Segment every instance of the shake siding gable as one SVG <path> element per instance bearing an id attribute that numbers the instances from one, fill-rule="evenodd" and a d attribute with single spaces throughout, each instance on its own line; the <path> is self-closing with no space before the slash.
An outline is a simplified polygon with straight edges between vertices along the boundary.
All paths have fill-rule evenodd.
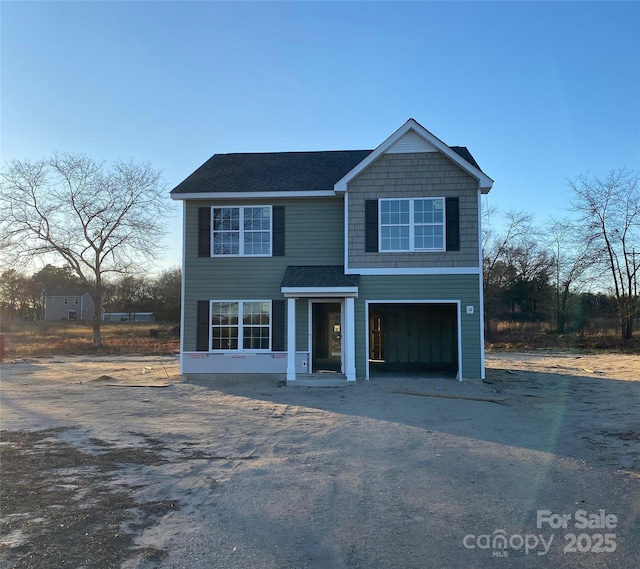
<path id="1" fill-rule="evenodd" d="M 478 182 L 439 152 L 396 154 L 383 155 L 348 184 L 349 201 L 348 224 L 348 264 L 350 270 L 361 268 L 416 268 L 479 267 L 478 242 Z M 448 252 L 377 253 L 371 250 L 371 227 L 367 228 L 367 218 L 365 214 L 367 203 L 383 198 L 412 198 L 417 197 L 444 197 L 453 208 L 451 198 L 458 198 L 459 243 L 447 240 Z"/>

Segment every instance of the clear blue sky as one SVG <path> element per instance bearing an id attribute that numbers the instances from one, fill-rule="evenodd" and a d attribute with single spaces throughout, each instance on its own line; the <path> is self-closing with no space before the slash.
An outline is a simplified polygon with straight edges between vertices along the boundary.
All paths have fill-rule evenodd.
<path id="1" fill-rule="evenodd" d="M 374 148 L 411 116 L 448 144 L 467 146 L 486 173 L 496 181 L 488 201 L 502 210 L 519 209 L 531 211 L 541 226 L 550 214 L 562 218 L 570 200 L 567 179 L 589 172 L 598 176 L 621 167 L 640 170 L 640 2 L 233 2 L 1 2 L 1 160 L 42 158 L 57 152 L 82 152 L 98 160 L 135 159 L 162 169 L 168 191 L 215 153 Z M 181 253 L 181 219 L 178 211 L 170 222 L 164 267 L 178 266 Z"/>

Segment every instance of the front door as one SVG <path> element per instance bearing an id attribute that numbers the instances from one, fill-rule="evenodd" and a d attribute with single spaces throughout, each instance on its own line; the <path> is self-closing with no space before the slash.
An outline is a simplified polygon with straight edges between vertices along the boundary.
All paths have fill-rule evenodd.
<path id="1" fill-rule="evenodd" d="M 312 302 L 312 371 L 316 373 L 325 372 L 342 372 L 342 307 L 340 302 Z"/>

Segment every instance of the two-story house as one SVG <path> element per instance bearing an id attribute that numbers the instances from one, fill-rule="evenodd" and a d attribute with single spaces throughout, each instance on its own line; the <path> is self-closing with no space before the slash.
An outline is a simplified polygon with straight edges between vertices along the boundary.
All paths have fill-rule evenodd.
<path id="1" fill-rule="evenodd" d="M 50 291 L 44 295 L 44 320 L 58 320 L 62 319 L 73 320 L 89 320 L 93 318 L 94 308 L 94 302 L 90 295 L 86 290 L 74 288 L 68 289 L 61 289 Z"/>
<path id="2" fill-rule="evenodd" d="M 484 378 L 481 229 L 481 196 L 490 190 L 493 184 L 465 147 L 449 147 L 411 118 L 374 150 L 217 154 L 171 191 L 171 198 L 183 201 L 184 227 L 181 374 L 277 374 L 291 382 L 319 373 L 332 373 L 349 381 L 395 374 L 443 374 L 460 378 Z"/>

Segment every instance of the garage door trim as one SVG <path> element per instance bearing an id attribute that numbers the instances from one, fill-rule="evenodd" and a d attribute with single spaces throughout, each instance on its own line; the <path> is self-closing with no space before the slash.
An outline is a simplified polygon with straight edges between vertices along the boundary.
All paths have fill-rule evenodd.
<path id="1" fill-rule="evenodd" d="M 370 304 L 451 304 L 456 305 L 457 344 L 458 368 L 458 380 L 463 382 L 462 353 L 462 333 L 461 310 L 461 300 L 454 300 L 440 299 L 436 300 L 422 299 L 399 299 L 391 300 L 378 299 L 374 300 L 365 300 L 365 358 L 366 372 L 365 374 L 366 380 L 370 380 L 370 368 L 369 355 L 370 351 L 369 340 L 369 324 Z"/>

